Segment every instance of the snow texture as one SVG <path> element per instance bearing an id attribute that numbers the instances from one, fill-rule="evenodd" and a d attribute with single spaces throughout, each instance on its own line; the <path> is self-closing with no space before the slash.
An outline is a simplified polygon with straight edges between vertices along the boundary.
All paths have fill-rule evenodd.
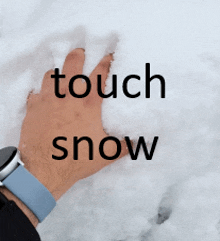
<path id="1" fill-rule="evenodd" d="M 119 138 L 128 136 L 135 140 L 143 135 L 150 145 L 155 135 L 160 137 L 152 160 L 146 160 L 142 152 L 134 162 L 127 156 L 96 174 L 77 183 L 59 201 L 57 207 L 38 228 L 43 241 L 166 241 L 220 241 L 220 168 L 219 164 L 220 150 L 220 105 L 220 0 L 135 0 L 116 0 L 112 1 L 100 0 L 25 0 L 21 1 L 9 0 L 2 0 L 0 11 L 0 71 L 1 75 L 0 86 L 1 90 L 0 101 L 0 124 L 1 128 L 0 147 L 8 145 L 18 145 L 21 126 L 26 110 L 26 97 L 30 91 L 39 92 L 41 85 L 42 77 L 47 70 L 57 67 L 62 68 L 66 54 L 73 49 L 80 47 L 85 49 L 86 59 L 83 74 L 88 75 L 104 55 L 114 52 L 114 58 L 106 88 L 107 94 L 111 89 L 111 75 L 118 74 L 118 98 L 103 100 L 103 124 L 107 132 Z M 146 99 L 144 95 L 145 85 L 145 63 L 151 63 L 151 74 L 161 74 L 166 80 L 166 99 L 161 99 L 159 95 L 159 85 L 156 81 L 152 83 L 151 99 Z M 141 75 L 141 80 L 130 81 L 129 89 L 133 94 L 140 90 L 142 95 L 134 100 L 124 96 L 121 88 L 123 79 L 130 74 Z"/>

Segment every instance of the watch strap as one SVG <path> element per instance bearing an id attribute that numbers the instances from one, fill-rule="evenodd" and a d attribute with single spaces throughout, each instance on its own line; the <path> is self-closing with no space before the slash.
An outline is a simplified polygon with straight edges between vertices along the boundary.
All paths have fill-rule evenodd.
<path id="1" fill-rule="evenodd" d="M 29 172 L 21 165 L 19 165 L 10 175 L 5 178 L 2 182 L 6 188 L 7 188 L 25 204 L 35 215 L 38 219 L 41 223 L 44 219 L 52 210 L 55 207 L 56 203 L 55 199 L 45 186 L 41 183 Z"/>

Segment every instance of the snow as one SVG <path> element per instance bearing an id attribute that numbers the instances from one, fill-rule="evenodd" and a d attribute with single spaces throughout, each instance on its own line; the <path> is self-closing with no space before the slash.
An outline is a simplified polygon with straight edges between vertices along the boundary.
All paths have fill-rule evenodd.
<path id="1" fill-rule="evenodd" d="M 114 52 L 114 60 L 107 83 L 106 92 L 111 91 L 111 75 L 118 74 L 118 99 L 105 99 L 103 103 L 103 122 L 105 130 L 118 138 L 128 136 L 135 140 L 142 135 L 151 144 L 154 136 L 160 136 L 152 161 L 147 161 L 142 152 L 137 160 L 133 161 L 128 156 L 109 166 L 92 176 L 75 184 L 59 201 L 57 207 L 38 228 L 42 240 L 110 241 L 189 241 L 212 241 L 220 239 L 220 211 L 219 207 L 220 197 L 219 136 L 220 126 L 219 122 L 220 64 L 220 5 L 218 0 L 192 0 L 186 1 L 138 0 L 134 1 L 116 0 L 112 1 L 98 0 L 91 1 L 85 0 L 78 1 L 70 0 L 25 0 L 21 2 L 13 0 L 2 0 L 0 14 L 0 69 L 1 73 L 0 118 L 1 133 L 0 140 L 0 147 L 8 145 L 18 145 L 21 125 L 25 114 L 26 97 L 31 90 L 40 91 L 43 74 L 48 70 L 55 67 L 62 68 L 66 54 L 71 50 L 78 47 L 85 48 L 86 60 L 83 73 L 88 75 L 104 55 Z M 143 93 L 139 98 L 129 99 L 124 96 L 121 86 L 124 78 L 131 73 L 141 76 L 141 81 L 134 80 L 129 83 L 129 90 L 133 93 L 140 91 L 144 93 L 145 63 L 151 63 L 151 75 L 160 74 L 166 79 L 166 99 L 159 98 L 159 85 L 156 81 L 152 84 L 151 99 L 145 99 Z"/>

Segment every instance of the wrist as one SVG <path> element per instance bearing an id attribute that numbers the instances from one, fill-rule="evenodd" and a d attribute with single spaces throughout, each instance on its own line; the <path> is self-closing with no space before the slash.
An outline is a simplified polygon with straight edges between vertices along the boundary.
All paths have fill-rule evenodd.
<path id="1" fill-rule="evenodd" d="M 74 171 L 71 165 L 70 160 L 65 160 L 61 162 L 55 162 L 46 155 L 44 156 L 40 155 L 40 152 L 36 152 L 35 155 L 19 147 L 21 160 L 24 164 L 25 168 L 41 183 L 45 186 L 52 195 L 56 201 L 64 195 L 75 183 L 81 179 L 79 176 L 79 172 L 76 168 Z M 69 170 L 68 172 L 65 170 Z"/>
<path id="2" fill-rule="evenodd" d="M 38 223 L 43 221 L 46 216 L 50 213 L 55 206 L 56 202 L 54 198 L 48 189 L 42 184 L 40 180 L 24 167 L 24 164 L 21 160 L 19 150 L 15 147 L 10 146 L 4 148 L 0 150 L 0 157 L 1 162 L 0 169 L 0 179 L 1 183 L 4 187 L 0 189 L 5 196 L 10 200 L 13 200 L 17 205 L 29 219 L 34 226 L 36 227 Z"/>

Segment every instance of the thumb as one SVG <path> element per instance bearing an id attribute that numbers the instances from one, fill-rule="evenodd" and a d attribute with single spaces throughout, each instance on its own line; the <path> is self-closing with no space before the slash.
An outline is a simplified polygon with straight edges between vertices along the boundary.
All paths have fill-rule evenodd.
<path id="1" fill-rule="evenodd" d="M 129 153 L 129 151 L 126 143 L 125 140 L 123 140 L 119 143 L 121 143 L 121 153 L 118 159 L 122 158 L 123 157 Z M 133 148 L 133 143 L 131 143 L 131 144 Z"/>
<path id="2" fill-rule="evenodd" d="M 111 163 L 123 157 L 129 153 L 129 151 L 126 143 L 125 140 L 121 140 L 120 143 L 120 150 L 119 149 L 119 145 L 116 146 L 114 142 L 109 141 L 108 143 L 107 141 L 104 147 L 104 151 L 105 155 L 109 156 L 110 157 L 114 157 L 112 156 L 117 155 L 116 153 L 120 151 L 120 154 L 117 158 L 110 160 L 107 161 L 110 163 Z M 130 144 L 133 146 L 133 143 Z"/>

